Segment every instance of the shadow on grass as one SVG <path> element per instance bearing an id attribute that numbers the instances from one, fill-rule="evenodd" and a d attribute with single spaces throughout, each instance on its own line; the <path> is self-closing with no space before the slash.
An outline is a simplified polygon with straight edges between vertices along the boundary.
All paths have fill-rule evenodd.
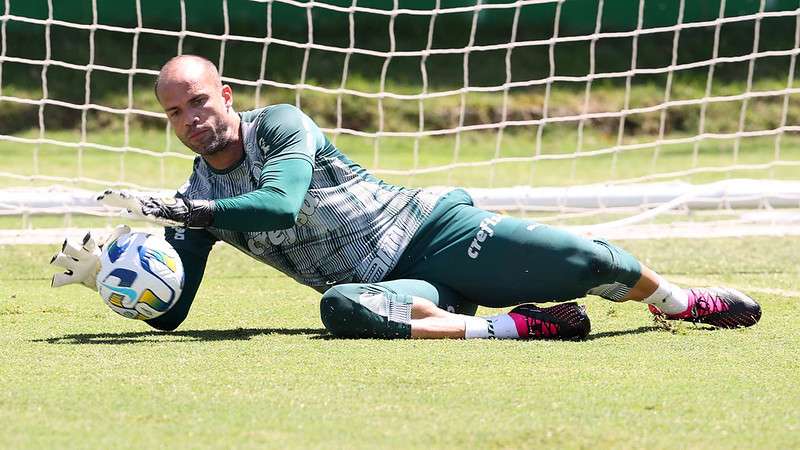
<path id="1" fill-rule="evenodd" d="M 43 339 L 34 339 L 33 342 L 45 342 L 51 344 L 101 344 L 110 345 L 148 343 L 161 343 L 207 341 L 227 341 L 248 340 L 256 336 L 273 334 L 284 335 L 303 335 L 318 336 L 326 334 L 325 329 L 309 328 L 238 328 L 226 330 L 184 330 L 169 332 L 152 331 L 136 332 L 83 334 L 70 334 L 62 336 Z"/>
<path id="2" fill-rule="evenodd" d="M 584 341 L 589 341 L 597 339 L 610 338 L 620 336 L 646 333 L 653 332 L 670 332 L 670 330 L 657 325 L 651 326 L 643 326 L 633 329 L 603 332 L 590 334 Z M 358 338 L 347 338 L 337 337 L 327 333 L 321 333 L 313 336 L 309 339 L 322 340 L 347 340 L 360 339 Z M 377 338 L 377 340 L 391 340 L 389 339 L 385 339 Z M 578 343 L 583 341 L 574 341 Z M 376 339 L 374 338 L 366 338 L 369 339 Z"/>
<path id="3" fill-rule="evenodd" d="M 599 339 L 608 338 L 627 335 L 638 334 L 653 332 L 663 332 L 675 334 L 684 334 L 689 331 L 694 330 L 710 331 L 712 332 L 720 329 L 712 326 L 700 324 L 694 324 L 687 326 L 683 323 L 673 323 L 661 324 L 657 323 L 650 326 L 643 326 L 633 329 L 613 331 L 609 331 L 591 334 L 584 340 L 589 341 Z"/>
<path id="4" fill-rule="evenodd" d="M 226 341 L 249 340 L 255 336 L 275 334 L 280 335 L 307 335 L 311 339 L 334 340 L 342 339 L 330 335 L 325 329 L 319 328 L 237 328 L 226 330 L 185 330 L 169 332 L 154 331 L 92 334 L 87 333 L 73 334 L 43 339 L 35 339 L 31 342 L 45 342 L 51 344 L 95 344 L 112 345 L 146 343 L 162 343 L 208 341 Z M 624 330 L 602 332 L 590 334 L 585 340 L 586 341 L 629 335 L 656 332 L 671 332 L 661 326 L 653 325 Z"/>
<path id="5" fill-rule="evenodd" d="M 652 332 L 663 332 L 668 331 L 661 327 L 654 325 L 650 326 L 642 326 L 634 329 L 630 329 L 613 331 L 608 331 L 597 333 L 590 334 L 585 340 L 588 341 L 607 338 L 636 334 L 640 334 Z"/>

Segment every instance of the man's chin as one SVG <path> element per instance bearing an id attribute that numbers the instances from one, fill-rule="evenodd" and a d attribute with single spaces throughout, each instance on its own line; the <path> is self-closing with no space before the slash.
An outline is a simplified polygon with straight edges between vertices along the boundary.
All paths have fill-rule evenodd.
<path id="1" fill-rule="evenodd" d="M 214 143 L 203 146 L 187 145 L 192 151 L 201 156 L 211 156 L 221 152 L 225 147 L 225 143 Z"/>

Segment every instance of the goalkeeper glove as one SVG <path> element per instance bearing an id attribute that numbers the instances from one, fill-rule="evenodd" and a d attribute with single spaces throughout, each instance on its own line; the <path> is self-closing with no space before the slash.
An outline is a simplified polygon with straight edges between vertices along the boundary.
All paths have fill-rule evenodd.
<path id="1" fill-rule="evenodd" d="M 214 202 L 210 200 L 191 200 L 183 198 L 167 198 L 139 197 L 123 191 L 107 190 L 96 199 L 108 206 L 126 209 L 131 216 L 167 226 L 174 226 L 192 228 L 205 228 L 213 224 L 214 208 Z"/>
<path id="2" fill-rule="evenodd" d="M 96 279 L 101 267 L 100 257 L 102 252 L 102 247 L 106 244 L 112 242 L 121 236 L 131 232 L 130 228 L 125 225 L 119 225 L 113 231 L 102 243 L 98 245 L 91 233 L 87 232 L 80 244 L 69 238 L 65 239 L 60 251 L 51 258 L 50 264 L 66 270 L 62 273 L 55 273 L 51 282 L 51 287 L 59 287 L 69 284 L 81 284 L 93 290 L 97 291 Z"/>

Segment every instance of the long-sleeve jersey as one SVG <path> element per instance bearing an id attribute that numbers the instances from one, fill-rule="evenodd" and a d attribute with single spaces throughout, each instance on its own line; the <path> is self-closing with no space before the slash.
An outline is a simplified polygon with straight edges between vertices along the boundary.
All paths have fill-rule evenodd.
<path id="1" fill-rule="evenodd" d="M 277 269 L 301 283 L 322 292 L 332 285 L 347 282 L 378 282 L 392 270 L 414 234 L 430 214 L 440 196 L 429 191 L 403 188 L 383 182 L 349 159 L 326 138 L 316 124 L 298 109 L 289 105 L 276 105 L 240 114 L 244 150 L 242 160 L 224 172 L 213 169 L 200 157 L 195 158 L 192 174 L 176 195 L 191 199 L 215 199 L 214 226 L 204 230 L 166 228 L 166 237 L 181 257 L 186 275 L 182 294 L 176 305 L 165 315 L 147 322 L 156 328 L 173 329 L 185 318 L 201 280 L 209 251 L 217 240 L 225 241 L 252 257 Z"/>

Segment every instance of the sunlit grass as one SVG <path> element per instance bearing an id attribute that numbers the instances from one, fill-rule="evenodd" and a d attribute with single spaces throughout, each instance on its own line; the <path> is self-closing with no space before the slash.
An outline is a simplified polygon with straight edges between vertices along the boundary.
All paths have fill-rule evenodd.
<path id="1" fill-rule="evenodd" d="M 545 447 L 570 448 L 794 448 L 800 445 L 800 390 L 796 388 L 798 333 L 798 265 L 793 263 L 800 246 L 798 238 L 752 238 L 735 240 L 663 240 L 620 243 L 646 263 L 680 284 L 729 285 L 751 293 L 763 303 L 763 321 L 751 329 L 714 331 L 682 324 L 673 334 L 653 326 L 649 313 L 641 305 L 615 304 L 595 298 L 585 300 L 592 320 L 592 334 L 587 342 L 422 341 L 326 340 L 318 314 L 319 294 L 225 246 L 215 249 L 189 319 L 174 333 L 151 332 L 145 324 L 117 317 L 88 288 L 49 288 L 51 246 L 0 246 L 0 356 L 0 377 L 7 387 L 0 392 L 0 448 L 149 448 L 166 445 L 172 448 L 258 447 L 263 448 L 538 448 Z"/>

